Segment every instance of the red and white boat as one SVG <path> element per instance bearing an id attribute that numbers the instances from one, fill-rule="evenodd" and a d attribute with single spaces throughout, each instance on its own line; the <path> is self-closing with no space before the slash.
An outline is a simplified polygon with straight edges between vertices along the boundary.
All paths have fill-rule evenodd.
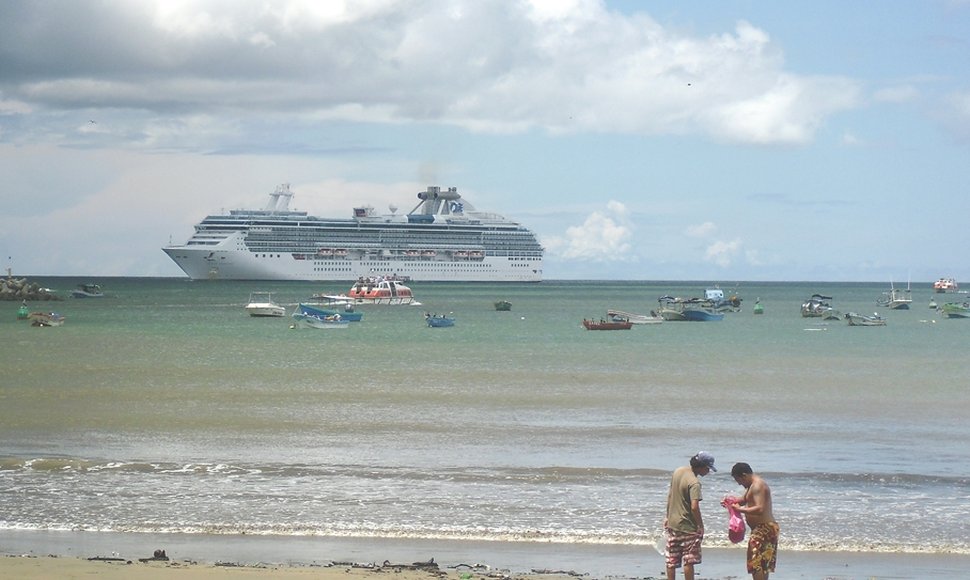
<path id="1" fill-rule="evenodd" d="M 954 278 L 941 278 L 935 282 L 933 286 L 935 292 L 939 293 L 958 292 L 958 285 Z"/>
<path id="2" fill-rule="evenodd" d="M 374 304 L 403 305 L 412 304 L 414 301 L 411 289 L 396 277 L 362 277 L 357 280 L 348 293 L 348 297 L 358 304 Z"/>

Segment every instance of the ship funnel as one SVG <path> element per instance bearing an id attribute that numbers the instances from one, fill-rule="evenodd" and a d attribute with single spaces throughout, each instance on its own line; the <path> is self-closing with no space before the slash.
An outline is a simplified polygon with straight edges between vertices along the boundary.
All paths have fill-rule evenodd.
<path id="1" fill-rule="evenodd" d="M 273 193 L 270 194 L 270 200 L 265 208 L 267 211 L 287 211 L 290 201 L 294 194 L 291 192 L 289 183 L 283 183 L 278 186 Z"/>

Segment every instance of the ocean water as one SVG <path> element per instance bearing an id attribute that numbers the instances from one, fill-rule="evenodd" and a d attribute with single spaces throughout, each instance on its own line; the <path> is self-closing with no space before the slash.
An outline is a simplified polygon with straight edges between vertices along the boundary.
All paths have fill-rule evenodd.
<path id="1" fill-rule="evenodd" d="M 291 327 L 291 319 L 253 319 L 242 310 L 251 291 L 270 291 L 289 308 L 314 293 L 345 291 L 340 284 L 220 282 L 130 278 L 91 279 L 31 278 L 64 294 L 78 282 L 101 282 L 107 297 L 32 305 L 59 310 L 68 320 L 61 328 L 32 328 L 15 318 L 16 302 L 0 320 L 0 532 L 65 531 L 338 538 L 392 538 L 653 546 L 659 536 L 670 472 L 700 449 L 714 454 L 720 471 L 704 478 L 706 546 L 729 546 L 726 514 L 718 500 L 741 491 L 728 474 L 734 461 L 748 461 L 771 485 L 784 549 L 970 554 L 970 392 L 966 365 L 970 320 L 948 320 L 929 308 L 930 284 L 914 284 L 912 309 L 882 312 L 874 302 L 889 284 L 803 283 L 741 283 L 743 309 L 720 322 L 650 325 L 617 332 L 589 332 L 580 327 L 583 317 L 603 317 L 607 307 L 646 314 L 663 294 L 700 296 L 705 287 L 694 282 L 545 282 L 534 285 L 411 283 L 420 306 L 362 306 L 364 320 L 341 332 Z M 883 314 L 887 327 L 862 328 L 800 317 L 799 304 L 814 292 L 827 293 L 838 310 Z M 455 328 L 428 329 L 423 312 L 455 313 Z M 510 299 L 512 312 L 495 312 L 492 302 Z M 751 314 L 756 297 L 766 307 L 764 316 Z"/>

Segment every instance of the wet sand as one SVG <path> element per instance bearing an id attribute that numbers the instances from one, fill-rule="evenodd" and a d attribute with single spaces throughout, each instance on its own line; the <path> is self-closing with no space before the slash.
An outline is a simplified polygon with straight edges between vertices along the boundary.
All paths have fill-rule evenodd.
<path id="1" fill-rule="evenodd" d="M 53 578 L 88 578 L 151 580 L 226 578 L 230 580 L 266 579 L 270 578 L 331 580 L 339 577 L 345 580 L 392 573 L 397 580 L 507 578 L 559 579 L 564 578 L 664 578 L 664 559 L 650 546 L 632 546 L 432 540 L 293 537 L 205 536 L 170 534 L 110 534 L 75 532 L 18 532 L 0 531 L 0 577 L 33 580 Z M 970 555 L 786 551 L 782 545 L 774 579 L 872 580 L 877 579 L 946 579 L 970 577 Z M 728 580 L 750 578 L 745 569 L 742 547 L 726 549 L 704 548 L 704 562 L 697 567 L 698 579 Z M 152 556 L 155 549 L 165 549 L 170 561 L 138 561 Z M 435 566 L 414 566 L 434 559 Z"/>

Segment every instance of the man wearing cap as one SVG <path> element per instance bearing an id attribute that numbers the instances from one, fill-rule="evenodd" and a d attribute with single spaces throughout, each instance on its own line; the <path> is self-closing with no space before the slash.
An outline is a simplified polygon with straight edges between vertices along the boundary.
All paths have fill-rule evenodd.
<path id="1" fill-rule="evenodd" d="M 716 470 L 713 456 L 705 452 L 699 452 L 690 459 L 690 465 L 677 468 L 672 475 L 667 504 L 667 511 L 664 525 L 667 537 L 666 550 L 666 571 L 668 580 L 676 580 L 676 568 L 683 566 L 685 580 L 694 580 L 694 566 L 701 563 L 701 543 L 705 532 L 699 504 L 702 499 L 700 477 Z"/>

